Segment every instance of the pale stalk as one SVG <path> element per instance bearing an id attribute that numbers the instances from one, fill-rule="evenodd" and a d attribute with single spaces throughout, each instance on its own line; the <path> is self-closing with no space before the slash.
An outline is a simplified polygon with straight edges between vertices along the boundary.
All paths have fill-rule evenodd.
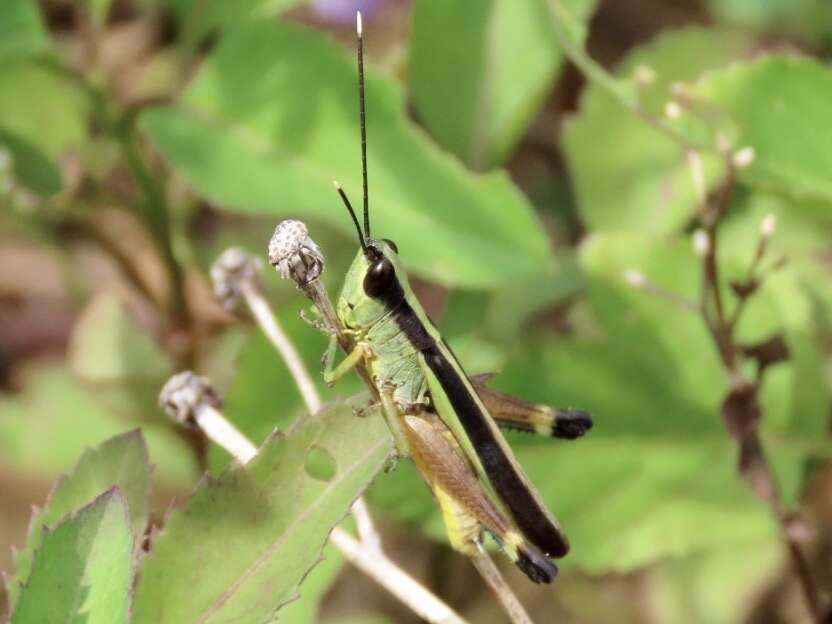
<path id="1" fill-rule="evenodd" d="M 319 410 L 322 404 L 321 399 L 310 376 L 293 344 L 283 330 L 268 303 L 257 288 L 247 279 L 240 284 L 241 292 L 258 325 L 283 359 L 301 394 L 308 411 L 313 414 Z"/>
<path id="2" fill-rule="evenodd" d="M 477 555 L 471 557 L 472 562 L 480 575 L 495 593 L 513 624 L 533 624 L 532 620 L 516 596 L 506 582 L 496 565 L 480 543 L 478 545 L 479 551 Z"/>
<path id="3" fill-rule="evenodd" d="M 316 413 L 322 405 L 322 401 L 308 372 L 292 342 L 285 333 L 259 289 L 249 281 L 242 281 L 241 292 L 257 323 L 283 359 L 290 371 L 300 391 L 309 412 Z M 375 526 L 366 504 L 362 497 L 355 501 L 351 510 L 361 540 L 370 548 L 377 552 L 381 551 L 381 538 Z"/>
<path id="4" fill-rule="evenodd" d="M 466 624 L 465 620 L 417 581 L 375 548 L 365 546 L 340 527 L 335 527 L 330 534 L 330 540 L 348 561 L 382 586 L 421 618 L 432 624 Z M 206 404 L 196 408 L 195 420 L 197 425 L 206 436 L 234 456 L 243 466 L 256 455 L 257 448 L 227 420 L 220 411 Z"/>

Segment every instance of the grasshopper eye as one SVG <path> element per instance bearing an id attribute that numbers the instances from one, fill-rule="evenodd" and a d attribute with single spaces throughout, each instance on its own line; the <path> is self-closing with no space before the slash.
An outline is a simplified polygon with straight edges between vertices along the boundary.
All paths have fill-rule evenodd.
<path id="1" fill-rule="evenodd" d="M 390 260 L 383 256 L 371 264 L 365 276 L 363 283 L 363 289 L 368 296 L 374 298 L 384 294 L 396 281 L 394 268 Z"/>
<path id="2" fill-rule="evenodd" d="M 392 240 L 388 239 L 381 239 L 391 248 L 392 248 L 397 255 L 399 251 L 397 246 Z"/>

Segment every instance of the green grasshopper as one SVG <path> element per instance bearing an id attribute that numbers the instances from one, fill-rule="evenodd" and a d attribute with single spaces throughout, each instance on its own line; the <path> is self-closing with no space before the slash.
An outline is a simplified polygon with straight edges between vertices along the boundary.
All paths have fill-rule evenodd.
<path id="1" fill-rule="evenodd" d="M 593 426 L 590 416 L 584 411 L 555 409 L 522 401 L 487 388 L 481 378 L 469 378 L 411 290 L 394 242 L 370 237 L 367 180 L 363 47 L 359 13 L 357 31 L 364 222 L 363 231 L 345 191 L 335 184 L 356 228 L 360 248 L 346 276 L 335 310 L 343 331 L 351 339 L 352 350 L 334 367 L 337 342 L 334 336 L 324 359 L 324 379 L 330 385 L 358 365 L 368 374 L 401 457 L 412 457 L 440 504 L 451 545 L 469 556 L 481 543 L 483 531 L 491 534 L 511 560 L 534 582 L 551 582 L 558 571 L 551 559 L 565 556 L 569 548 L 568 540 L 525 475 L 497 425 L 572 439 L 580 436 Z"/>

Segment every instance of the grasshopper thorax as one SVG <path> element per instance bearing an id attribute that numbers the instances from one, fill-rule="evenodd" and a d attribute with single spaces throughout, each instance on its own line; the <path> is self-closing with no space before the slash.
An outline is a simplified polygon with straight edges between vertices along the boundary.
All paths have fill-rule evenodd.
<path id="1" fill-rule="evenodd" d="M 398 305 L 404 298 L 407 287 L 407 277 L 397 255 L 397 249 L 394 242 L 384 239 L 366 241 L 366 246 L 359 250 L 347 273 L 342 291 L 337 304 L 339 317 L 351 328 L 368 328 Z"/>

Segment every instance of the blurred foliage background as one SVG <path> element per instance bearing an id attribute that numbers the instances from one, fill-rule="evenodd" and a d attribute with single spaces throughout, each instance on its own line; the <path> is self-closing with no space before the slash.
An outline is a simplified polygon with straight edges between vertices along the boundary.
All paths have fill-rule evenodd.
<path id="1" fill-rule="evenodd" d="M 156 406 L 157 391 L 172 372 L 189 367 L 209 375 L 225 396 L 225 413 L 258 443 L 303 413 L 300 397 L 284 366 L 255 328 L 237 323 L 212 298 L 207 267 L 230 244 L 262 256 L 275 223 L 286 216 L 305 220 L 327 258 L 326 284 L 334 296 L 356 248 L 351 224 L 330 184 L 337 178 L 357 203 L 361 187 L 352 16 L 359 7 L 365 15 L 370 194 L 374 232 L 396 241 L 422 300 L 470 372 L 498 371 L 493 385 L 535 401 L 591 409 L 596 428 L 574 444 L 509 435 L 520 459 L 571 537 L 572 549 L 553 587 L 534 587 L 509 566 L 504 572 L 538 622 L 802 622 L 808 618 L 774 519 L 737 475 L 737 452 L 719 413 L 729 383 L 701 317 L 625 282 L 622 272 L 635 268 L 657 285 L 696 301 L 701 285 L 700 263 L 691 246 L 698 200 L 684 148 L 643 118 L 668 119 L 693 137 L 714 129 L 737 148 L 752 146 L 755 160 L 741 172 L 721 227 L 718 252 L 727 281 L 743 279 L 754 254 L 763 216 L 775 214 L 778 226 L 767 257 L 788 259 L 749 300 L 737 336 L 746 345 L 783 334 L 790 356 L 766 369 L 761 388 L 762 438 L 786 503 L 800 512 L 809 530 L 804 548 L 820 588 L 832 589 L 832 471 L 829 466 L 832 323 L 832 7 L 827 0 L 519 0 L 340 0 L 3 0 L 0 7 L 0 569 L 12 574 L 26 539 L 32 505 L 42 505 L 58 475 L 72 470 L 83 449 L 140 426 L 152 466 L 152 498 L 135 516 L 160 527 L 170 506 L 184 502 L 205 469 L 219 474 L 229 457 L 168 422 Z M 471 566 L 446 546 L 434 503 L 413 467 L 407 462 L 377 479 L 368 493 L 390 554 L 473 622 L 499 622 L 502 616 Z M 331 551 L 301 587 L 301 599 L 280 613 L 280 622 L 412 622 L 415 618 Z M 266 293 L 309 366 L 316 371 L 326 339 L 298 318 L 303 296 L 268 271 Z M 611 73 L 588 80 L 566 56 L 554 5 L 565 6 L 574 19 L 568 35 Z M 349 396 L 361 388 L 356 379 L 322 391 L 326 397 Z M 720 162 L 703 158 L 705 183 L 718 187 Z M 632 95 L 643 116 L 624 106 Z M 146 494 L 147 482 L 126 488 Z M 0 593 L 0 615 L 10 600 Z"/>

